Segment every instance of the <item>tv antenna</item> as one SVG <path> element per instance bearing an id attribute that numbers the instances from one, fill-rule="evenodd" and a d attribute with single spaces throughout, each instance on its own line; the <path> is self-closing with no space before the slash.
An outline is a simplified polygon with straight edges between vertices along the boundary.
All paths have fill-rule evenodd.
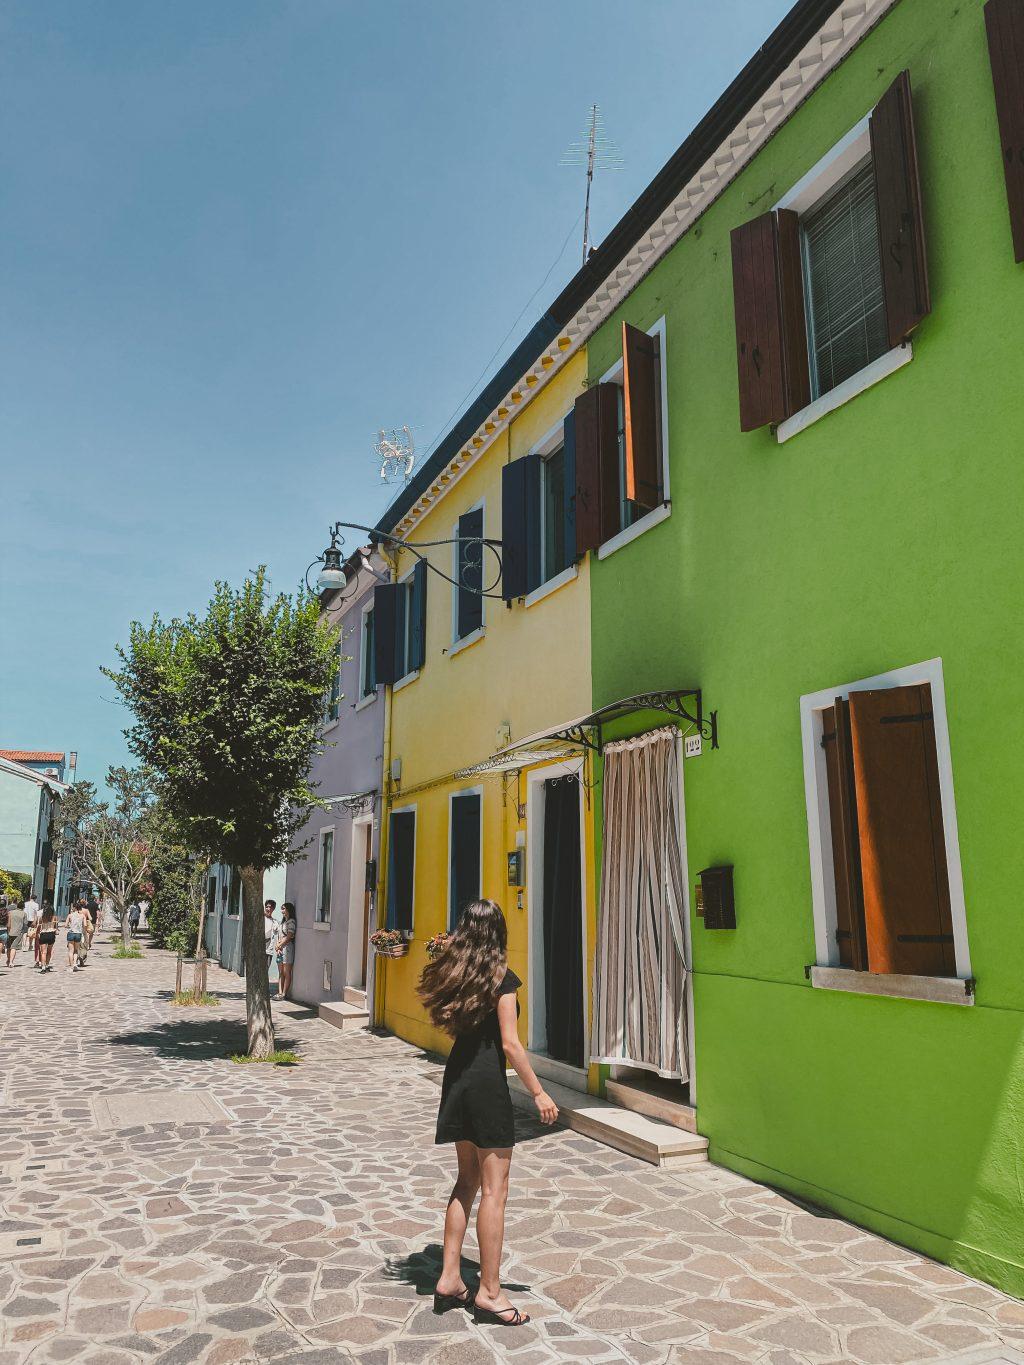
<path id="1" fill-rule="evenodd" d="M 408 484 L 415 462 L 414 442 L 410 429 L 407 425 L 400 429 L 380 430 L 374 448 L 380 463 L 380 476 L 382 483 L 393 485 L 399 483 Z"/>
<path id="2" fill-rule="evenodd" d="M 563 156 L 559 165 L 586 166 L 586 195 L 585 202 L 582 261 L 586 264 L 590 250 L 590 204 L 592 183 L 596 169 L 619 170 L 623 168 L 624 161 L 615 144 L 605 133 L 599 106 L 594 103 L 590 108 L 584 138 L 571 144 Z"/>

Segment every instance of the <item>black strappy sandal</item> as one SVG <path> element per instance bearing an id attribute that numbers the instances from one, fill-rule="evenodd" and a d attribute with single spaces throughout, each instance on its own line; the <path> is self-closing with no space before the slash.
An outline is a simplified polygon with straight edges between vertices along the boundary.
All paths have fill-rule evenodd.
<path id="1" fill-rule="evenodd" d="M 433 1301 L 433 1314 L 441 1315 L 454 1309 L 459 1308 L 469 1310 L 475 1307 L 475 1295 L 468 1287 L 459 1295 L 449 1295 L 441 1293 L 435 1290 Z"/>
<path id="2" fill-rule="evenodd" d="M 528 1314 L 523 1314 L 514 1306 L 501 1310 L 492 1310 L 481 1307 L 473 1303 L 473 1321 L 478 1324 L 492 1324 L 507 1327 L 517 1327 L 528 1323 L 532 1320 Z M 504 1316 L 511 1313 L 512 1317 Z"/>

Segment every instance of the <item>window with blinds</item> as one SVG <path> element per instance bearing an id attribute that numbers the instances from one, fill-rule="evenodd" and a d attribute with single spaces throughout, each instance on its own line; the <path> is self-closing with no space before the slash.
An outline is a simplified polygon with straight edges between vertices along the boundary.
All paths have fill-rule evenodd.
<path id="1" fill-rule="evenodd" d="M 812 392 L 814 398 L 826 393 L 888 350 L 887 328 L 882 279 L 874 172 L 870 159 L 862 163 L 820 204 L 801 220 L 803 243 L 806 309 Z"/>

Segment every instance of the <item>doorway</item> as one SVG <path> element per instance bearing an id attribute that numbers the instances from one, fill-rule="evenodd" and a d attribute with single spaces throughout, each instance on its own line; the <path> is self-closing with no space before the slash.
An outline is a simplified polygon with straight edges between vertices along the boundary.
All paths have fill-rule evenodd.
<path id="1" fill-rule="evenodd" d="M 352 825 L 346 972 L 345 984 L 358 990 L 366 990 L 373 889 L 371 874 L 368 870 L 372 863 L 372 816 L 367 816 L 353 820 Z"/>
<path id="2" fill-rule="evenodd" d="M 540 1067 L 550 1078 L 586 1090 L 586 1042 L 587 1030 L 584 801 L 581 759 L 533 770 L 527 777 L 527 836 L 529 859 L 529 1043 L 531 1051 L 550 1065 Z"/>

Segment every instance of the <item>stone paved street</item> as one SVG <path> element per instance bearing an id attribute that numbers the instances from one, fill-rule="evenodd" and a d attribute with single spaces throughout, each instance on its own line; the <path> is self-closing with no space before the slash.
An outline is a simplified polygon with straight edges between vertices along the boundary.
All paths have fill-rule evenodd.
<path id="1" fill-rule="evenodd" d="M 141 961 L 113 961 L 106 941 L 82 973 L 39 976 L 28 964 L 0 972 L 0 1365 L 29 1361 L 137 1362 L 363 1361 L 375 1365 L 428 1361 L 459 1365 L 509 1358 L 526 1365 L 552 1360 L 636 1362 L 894 1362 L 955 1359 L 1024 1361 L 1024 1304 L 713 1165 L 669 1175 L 564 1131 L 523 1124 L 513 1170 L 505 1280 L 536 1321 L 519 1331 L 475 1328 L 462 1313 L 434 1317 L 430 1297 L 452 1156 L 431 1146 L 440 1071 L 435 1062 L 393 1037 L 339 1033 L 297 1006 L 278 1013 L 278 1039 L 303 1057 L 298 1067 L 238 1066 L 225 1056 L 244 1047 L 240 981 L 213 968 L 210 987 L 222 1000 L 218 1010 L 177 1010 L 168 1004 L 174 960 L 153 950 Z"/>

